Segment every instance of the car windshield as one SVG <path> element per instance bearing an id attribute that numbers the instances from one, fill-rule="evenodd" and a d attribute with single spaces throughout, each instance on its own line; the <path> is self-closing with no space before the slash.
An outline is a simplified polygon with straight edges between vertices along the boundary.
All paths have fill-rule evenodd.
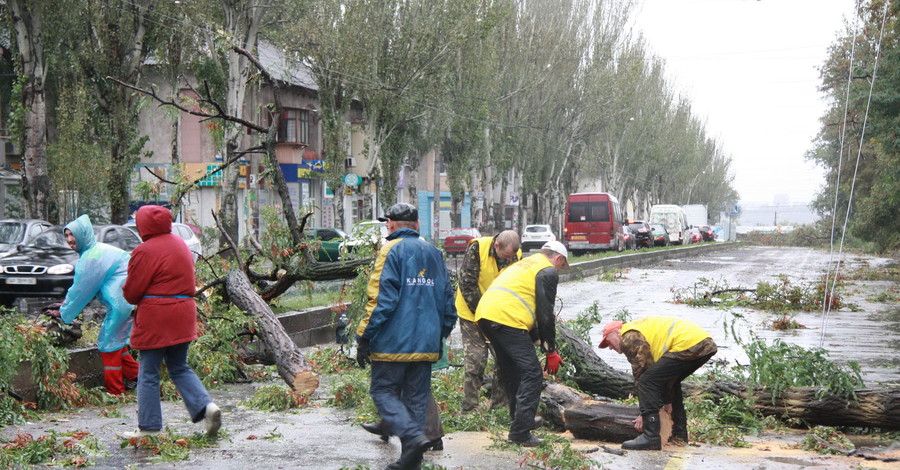
<path id="1" fill-rule="evenodd" d="M 477 235 L 474 230 L 475 229 L 469 228 L 458 228 L 450 231 L 448 236 L 466 236 L 477 237 Z"/>
<path id="2" fill-rule="evenodd" d="M 645 227 L 644 226 L 643 224 L 630 224 L 628 226 L 630 229 L 637 230 Z"/>
<path id="3" fill-rule="evenodd" d="M 0 243 L 11 244 L 19 243 L 22 240 L 25 229 L 25 224 L 14 222 L 5 222 L 0 225 Z"/>
<path id="4" fill-rule="evenodd" d="M 525 229 L 526 232 L 535 233 L 547 232 L 548 231 L 548 227 L 547 226 L 539 225 L 536 225 L 532 226 L 527 226 Z"/>
<path id="5" fill-rule="evenodd" d="M 65 236 L 60 231 L 54 230 L 47 230 L 35 236 L 29 241 L 28 246 L 40 248 L 45 248 L 60 247 L 67 248 L 69 247 L 65 240 Z"/>
<path id="6" fill-rule="evenodd" d="M 356 226 L 353 233 L 354 238 L 363 235 L 380 233 L 382 237 L 386 237 L 388 234 L 387 230 L 386 223 L 380 222 L 374 222 L 372 223 L 362 223 Z"/>
<path id="7" fill-rule="evenodd" d="M 660 225 L 652 225 L 651 227 L 652 231 L 659 232 L 661 232 L 666 231 L 665 227 Z"/>

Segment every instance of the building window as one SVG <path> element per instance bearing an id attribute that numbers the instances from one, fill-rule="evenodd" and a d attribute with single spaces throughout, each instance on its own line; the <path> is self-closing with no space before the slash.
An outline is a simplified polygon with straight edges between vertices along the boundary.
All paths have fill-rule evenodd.
<path id="1" fill-rule="evenodd" d="M 308 110 L 300 109 L 284 109 L 280 121 L 277 141 L 280 143 L 288 143 L 309 144 L 309 130 L 310 114 Z"/>

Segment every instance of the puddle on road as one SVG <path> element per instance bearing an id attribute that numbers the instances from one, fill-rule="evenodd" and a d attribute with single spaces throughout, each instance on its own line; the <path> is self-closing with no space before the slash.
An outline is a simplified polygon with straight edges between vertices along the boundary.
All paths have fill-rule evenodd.
<path id="1" fill-rule="evenodd" d="M 708 331 L 719 346 L 717 357 L 733 364 L 747 364 L 748 360 L 743 350 L 733 341 L 731 328 L 737 313 L 747 321 L 734 324 L 735 332 L 745 338 L 752 332 L 768 342 L 778 339 L 809 348 L 821 347 L 829 351 L 830 357 L 837 362 L 854 361 L 859 362 L 866 385 L 900 384 L 900 340 L 895 333 L 900 330 L 900 308 L 881 302 L 871 302 L 866 298 L 884 291 L 884 281 L 849 280 L 844 301 L 858 305 L 860 311 L 855 312 L 845 309 L 831 312 L 826 316 L 819 312 L 797 312 L 794 318 L 808 328 L 784 331 L 771 330 L 765 324 L 775 318 L 775 314 L 749 309 L 720 310 L 715 308 L 696 308 L 672 303 L 673 290 L 691 287 L 700 279 L 722 279 L 733 287 L 755 287 L 759 281 L 772 282 L 774 275 L 785 274 L 795 283 L 809 283 L 820 278 L 831 261 L 829 253 L 810 249 L 770 247 L 749 247 L 727 252 L 669 261 L 647 268 L 634 268 L 626 271 L 621 279 L 613 282 L 600 282 L 595 275 L 582 280 L 560 284 L 557 294 L 562 304 L 561 319 L 573 319 L 596 302 L 604 322 L 623 312 L 634 318 L 656 315 L 675 316 L 693 321 Z M 857 266 L 883 266 L 894 262 L 887 258 L 855 257 L 844 264 L 844 272 L 849 272 Z M 626 358 L 609 350 L 597 350 L 599 356 L 616 369 L 631 371 Z M 591 342 L 597 348 L 603 324 L 592 327 Z"/>

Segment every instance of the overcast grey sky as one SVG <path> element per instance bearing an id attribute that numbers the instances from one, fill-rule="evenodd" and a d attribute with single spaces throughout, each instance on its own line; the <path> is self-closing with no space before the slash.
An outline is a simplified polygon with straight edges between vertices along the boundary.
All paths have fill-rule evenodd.
<path id="1" fill-rule="evenodd" d="M 823 184 L 823 171 L 803 159 L 820 127 L 819 119 L 825 110 L 825 101 L 818 89 L 820 83 L 818 70 L 826 58 L 828 48 L 854 9 L 854 0 L 638 0 L 634 19 L 654 53 L 666 60 L 666 67 L 677 90 L 691 98 L 696 116 L 705 119 L 710 136 L 717 137 L 733 160 L 734 185 L 744 203 L 773 203 L 777 195 L 787 195 L 791 203 L 807 203 Z"/>

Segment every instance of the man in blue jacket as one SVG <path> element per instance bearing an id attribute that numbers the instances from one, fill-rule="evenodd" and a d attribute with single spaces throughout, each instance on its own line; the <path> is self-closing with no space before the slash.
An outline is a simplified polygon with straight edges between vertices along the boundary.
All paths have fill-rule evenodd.
<path id="1" fill-rule="evenodd" d="M 357 359 L 361 365 L 372 363 L 370 393 L 376 407 L 392 433 L 400 437 L 402 448 L 401 458 L 388 469 L 419 469 L 423 454 L 432 442 L 425 435 L 426 410 L 431 382 L 431 364 L 440 359 L 443 339 L 449 336 L 457 320 L 452 288 L 442 253 L 435 246 L 419 237 L 418 210 L 410 204 L 399 203 L 390 207 L 381 220 L 387 222 L 388 242 L 379 250 L 367 289 L 366 315 L 357 328 Z"/>
<path id="2" fill-rule="evenodd" d="M 130 255 L 119 248 L 103 243 L 97 242 L 90 219 L 86 214 L 66 225 L 63 231 L 67 242 L 80 256 L 74 268 L 74 280 L 59 310 L 49 312 L 51 316 L 59 316 L 65 324 L 70 324 L 95 296 L 107 310 L 101 326 L 97 344 L 104 367 L 104 381 L 107 393 L 118 395 L 126 391 L 124 379 L 134 383 L 138 373 L 138 364 L 129 353 L 128 344 L 133 322 L 131 315 L 133 306 L 124 299 L 122 287 L 125 282 Z"/>

